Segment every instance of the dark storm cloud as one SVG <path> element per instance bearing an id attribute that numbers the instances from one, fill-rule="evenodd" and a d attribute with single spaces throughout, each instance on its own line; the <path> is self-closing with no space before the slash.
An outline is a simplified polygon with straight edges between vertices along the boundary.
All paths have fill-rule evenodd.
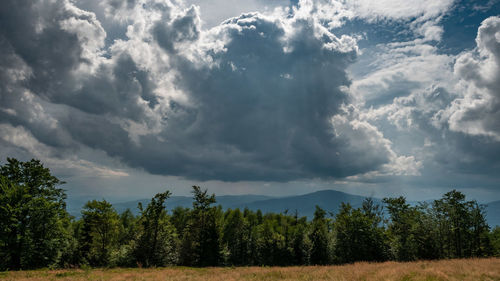
<path id="1" fill-rule="evenodd" d="M 90 64 L 89 58 L 84 56 L 86 46 L 89 41 L 97 41 L 106 35 L 95 18 L 94 14 L 77 9 L 65 1 L 6 1 L 2 3 L 0 14 L 2 40 L 6 41 L 11 48 L 7 54 L 19 56 L 30 68 L 33 73 L 26 82 L 29 88 L 39 95 L 50 97 L 56 96 L 69 89 L 64 88 L 74 81 L 73 71 L 82 64 Z M 70 30 L 73 23 L 81 26 L 83 32 L 89 32 L 79 38 L 79 34 Z"/>
<path id="2" fill-rule="evenodd" d="M 321 38 L 315 37 L 313 27 L 307 22 L 298 21 L 293 23 L 294 34 L 286 34 L 283 26 L 271 19 L 267 19 L 256 14 L 246 14 L 223 23 L 215 36 L 230 38 L 225 45 L 226 51 L 216 53 L 212 57 L 219 65 L 210 69 L 198 69 L 187 66 L 180 67 L 180 74 L 183 78 L 179 83 L 187 92 L 191 101 L 198 106 L 192 113 L 193 122 L 188 125 L 181 135 L 189 135 L 188 139 L 194 141 L 190 146 L 203 147 L 208 151 L 198 151 L 195 156 L 210 166 L 193 170 L 206 170 L 207 175 L 201 175 L 202 180 L 210 178 L 210 174 L 225 174 L 224 179 L 242 178 L 256 180 L 264 178 L 272 180 L 283 180 L 306 177 L 341 177 L 368 171 L 389 161 L 385 151 L 370 159 L 366 165 L 357 162 L 350 167 L 354 152 L 348 150 L 347 140 L 334 138 L 330 117 L 338 113 L 341 104 L 348 102 L 348 95 L 340 90 L 340 86 L 349 84 L 345 69 L 355 55 L 354 51 L 347 52 L 325 48 L 325 44 L 342 44 L 326 34 Z M 225 155 L 228 159 L 214 158 L 214 153 Z M 180 122 L 174 119 L 173 123 Z"/>
<path id="3" fill-rule="evenodd" d="M 157 174 L 181 176 L 192 179 L 236 181 L 247 180 L 267 180 L 284 181 L 307 178 L 340 178 L 381 171 L 390 174 L 397 165 L 399 169 L 415 166 L 413 157 L 399 157 L 391 148 L 391 144 L 376 128 L 358 119 L 357 110 L 349 106 L 351 98 L 345 89 L 351 83 L 346 71 L 357 55 L 356 41 L 347 36 L 337 37 L 320 24 L 313 13 L 298 10 L 296 15 L 287 13 L 268 16 L 255 13 L 233 18 L 208 31 L 202 31 L 197 8 L 177 6 L 168 1 L 148 1 L 144 3 L 109 1 L 103 4 L 110 10 L 127 17 L 127 38 L 115 41 L 107 50 L 104 44 L 106 34 L 93 14 L 76 8 L 68 1 L 8 1 L 2 5 L 0 39 L 2 53 L 0 77 L 2 81 L 0 123 L 10 124 L 6 131 L 19 132 L 53 148 L 65 148 L 73 153 L 84 147 L 102 151 L 132 166 Z"/>
<path id="4" fill-rule="evenodd" d="M 20 130 L 24 127 L 37 141 L 56 149 L 50 150 L 54 157 L 68 157 L 80 146 L 80 142 L 72 137 L 71 131 L 77 123 L 70 122 L 81 118 L 81 110 L 99 111 L 99 107 L 104 107 L 106 103 L 95 100 L 100 93 L 102 98 L 110 99 L 111 93 L 104 94 L 94 91 L 95 96 L 82 94 L 81 84 L 91 76 L 90 70 L 99 64 L 97 52 L 102 45 L 105 33 L 93 13 L 77 9 L 67 1 L 5 1 L 0 8 L 0 37 L 2 57 L 0 75 L 2 80 L 0 114 L 1 123 L 12 125 Z M 26 138 L 17 138 L 13 145 L 32 147 Z"/>

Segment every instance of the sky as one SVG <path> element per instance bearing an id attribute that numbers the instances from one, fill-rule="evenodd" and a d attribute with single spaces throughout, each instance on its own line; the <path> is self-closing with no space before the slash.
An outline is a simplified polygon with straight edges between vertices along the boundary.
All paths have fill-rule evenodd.
<path id="1" fill-rule="evenodd" d="M 104 197 L 112 201 L 151 197 L 155 193 L 168 189 L 175 195 L 189 195 L 190 185 L 199 185 L 217 194 L 259 194 L 283 196 L 333 189 L 359 195 L 381 197 L 402 195 L 413 201 L 435 198 L 454 188 L 481 202 L 500 200 L 500 1 L 418 0 L 185 0 L 3 0 L 0 7 L 0 162 L 11 156 L 24 161 L 38 158 L 58 177 L 67 182 L 64 187 L 70 197 Z"/>

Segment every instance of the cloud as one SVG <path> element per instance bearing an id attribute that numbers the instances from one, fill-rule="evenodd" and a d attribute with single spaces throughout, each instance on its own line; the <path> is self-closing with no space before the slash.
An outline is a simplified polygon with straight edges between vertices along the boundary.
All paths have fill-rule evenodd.
<path id="1" fill-rule="evenodd" d="M 369 0 L 356 0 L 352 1 L 345 1 L 345 5 L 350 9 L 355 10 L 358 16 L 372 21 L 379 20 L 393 20 L 417 18 L 421 18 L 421 20 L 427 20 L 438 16 L 450 9 L 454 1 L 452 0 L 441 0 L 437 1 L 431 0 L 416 1 L 394 0 L 371 1 Z"/>
<path id="2" fill-rule="evenodd" d="M 160 134 L 168 146 L 150 156 L 183 160 L 174 165 L 166 161 L 151 161 L 175 169 L 175 174 L 197 179 L 248 180 L 284 180 L 315 177 L 339 177 L 369 170 L 389 161 L 384 155 L 385 151 L 366 160 L 370 165 L 356 161 L 355 155 L 347 153 L 340 158 L 336 152 L 347 150 L 346 140 L 335 140 L 328 118 L 338 112 L 340 106 L 348 100 L 348 95 L 339 88 L 350 83 L 344 70 L 352 60 L 356 52 L 354 41 L 348 37 L 338 38 L 313 22 L 304 20 L 285 20 L 253 13 L 228 20 L 220 26 L 203 35 L 199 43 L 203 49 L 205 59 L 197 64 L 179 57 L 177 70 L 182 78 L 176 81 L 188 98 L 190 106 L 175 105 L 175 109 L 166 125 L 165 134 Z M 148 159 L 131 159 L 140 162 L 139 166 L 149 166 L 150 171 L 157 172 L 166 168 L 150 165 Z"/>
<path id="3" fill-rule="evenodd" d="M 70 157 L 67 156 L 61 157 L 54 148 L 41 143 L 33 137 L 34 136 L 20 126 L 16 127 L 6 124 L 0 124 L 0 143 L 3 147 L 2 156 L 7 157 L 35 158 L 41 160 L 45 166 L 49 167 L 54 170 L 59 174 L 70 176 L 76 173 L 80 177 L 114 178 L 119 177 L 127 177 L 129 174 L 121 170 L 111 169 L 74 156 Z M 7 152 L 13 153 L 10 156 Z"/>
<path id="4" fill-rule="evenodd" d="M 463 96 L 457 98 L 443 114 L 443 118 L 448 119 L 450 129 L 456 131 L 472 135 L 481 135 L 491 137 L 497 141 L 500 141 L 500 93 L 500 49 L 500 17 L 491 17 L 482 22 L 476 40 L 477 46 L 476 50 L 464 53 L 458 57 L 455 66 L 455 74 L 460 80 L 460 86 L 463 92 Z"/>
<path id="5" fill-rule="evenodd" d="M 374 70 L 354 81 L 351 88 L 365 109 L 361 111 L 361 118 L 377 126 L 393 143 L 393 149 L 401 153 L 412 155 L 417 163 L 422 163 L 420 184 L 444 184 L 457 186 L 475 185 L 479 182 L 490 188 L 495 187 L 494 180 L 500 165 L 500 152 L 498 144 L 498 84 L 498 33 L 500 29 L 498 17 L 491 17 L 483 22 L 478 31 L 477 48 L 471 51 L 466 51 L 456 56 L 443 54 L 427 43 L 415 44 L 415 42 L 408 43 L 388 44 L 379 48 L 388 49 L 371 62 Z"/>
<path id="6" fill-rule="evenodd" d="M 329 0 L 271 1 L 255 0 L 242 2 L 157 0 L 105 1 L 7 1 L 0 7 L 0 155 L 23 158 L 38 157 L 77 184 L 70 189 L 84 195 L 85 185 L 109 185 L 108 194 L 128 184 L 128 192 L 143 180 L 163 189 L 162 181 L 186 187 L 200 180 L 217 190 L 248 188 L 267 185 L 294 190 L 343 186 L 359 190 L 379 188 L 381 182 L 392 191 L 416 187 L 423 191 L 448 189 L 452 187 L 478 187 L 491 190 L 497 186 L 500 154 L 499 104 L 499 18 L 491 17 L 479 27 L 475 50 L 449 46 L 450 23 L 459 22 L 470 7 L 456 1 L 343 1 Z"/>
<path id="7" fill-rule="evenodd" d="M 392 149 L 391 144 L 378 129 L 347 109 L 353 98 L 346 90 L 351 82 L 346 70 L 358 54 L 357 41 L 349 36 L 335 36 L 321 20 L 326 12 L 303 1 L 293 10 L 277 10 L 270 14 L 248 13 L 232 18 L 209 30 L 202 29 L 199 8 L 172 1 L 108 1 L 98 4 L 104 7 L 106 21 L 114 21 L 124 26 L 125 34 L 109 43 L 106 32 L 95 14 L 75 7 L 71 2 L 60 0 L 21 5 L 19 1 L 9 1 L 2 6 L 2 28 L 0 33 L 2 56 L 0 122 L 7 133 L 22 135 L 36 145 L 30 151 L 49 148 L 58 152 L 60 156 L 78 154 L 87 149 L 100 151 L 131 166 L 155 174 L 170 175 L 199 180 L 244 181 L 284 181 L 313 178 L 343 178 L 365 173 L 402 174 L 395 166 L 404 165 L 413 175 L 419 167 L 418 161 L 408 156 L 401 156 Z"/>
<path id="8" fill-rule="evenodd" d="M 382 133 L 377 127 L 370 123 L 361 111 L 353 105 L 343 109 L 349 114 L 333 116 L 332 121 L 336 137 L 340 139 L 345 138 L 349 146 L 343 153 L 352 153 L 354 154 L 346 159 L 363 159 L 366 161 L 373 161 L 382 155 L 388 159 L 388 161 L 384 159 L 379 169 L 357 174 L 346 178 L 354 181 L 362 181 L 387 180 L 388 177 L 399 176 L 418 176 L 422 167 L 422 162 L 417 160 L 412 156 L 398 155 L 393 149 L 391 141 L 385 138 Z M 367 142 L 375 150 L 370 151 L 364 150 Z M 369 166 L 373 166 L 373 163 L 365 163 Z M 348 162 L 343 165 L 349 166 Z"/>
<path id="9" fill-rule="evenodd" d="M 274 0 L 270 1 L 262 0 L 186 0 L 187 4 L 193 4 L 200 7 L 202 12 L 201 17 L 204 23 L 202 27 L 211 28 L 220 24 L 228 18 L 236 17 L 243 13 L 252 12 L 267 13 L 271 12 L 276 8 L 289 6 L 291 4 L 289 0 Z"/>
<path id="10" fill-rule="evenodd" d="M 422 88 L 426 88 L 436 83 L 453 79 L 451 71 L 451 66 L 454 60 L 452 56 L 439 53 L 437 48 L 425 42 L 419 42 L 412 41 L 408 42 L 381 44 L 372 49 L 366 50 L 363 56 L 356 67 L 366 67 L 371 68 L 366 75 L 361 75 L 354 81 L 350 88 L 354 95 L 363 102 L 365 106 L 370 107 L 371 106 L 376 107 L 390 103 L 395 98 L 408 95 L 414 91 Z"/>

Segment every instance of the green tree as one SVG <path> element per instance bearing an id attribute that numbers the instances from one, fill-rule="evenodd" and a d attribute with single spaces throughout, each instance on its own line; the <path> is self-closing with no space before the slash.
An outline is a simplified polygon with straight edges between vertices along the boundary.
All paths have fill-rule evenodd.
<path id="1" fill-rule="evenodd" d="M 260 264 L 259 259 L 259 234 L 257 226 L 259 225 L 259 217 L 256 212 L 251 211 L 247 208 L 244 209 L 243 215 L 246 222 L 246 230 L 245 228 L 246 235 L 246 239 L 244 242 L 246 243 L 247 255 L 248 260 L 247 263 L 249 265 L 255 265 Z M 262 222 L 262 215 L 260 216 L 260 222 Z"/>
<path id="2" fill-rule="evenodd" d="M 191 212 L 189 208 L 186 208 L 179 206 L 177 207 L 176 207 L 172 210 L 171 221 L 174 226 L 176 230 L 176 233 L 181 234 L 184 232 L 184 228 L 187 224 L 190 216 L 190 212 Z"/>
<path id="3" fill-rule="evenodd" d="M 368 211 L 359 208 L 355 209 L 349 204 L 342 203 L 339 212 L 336 216 L 334 228 L 335 238 L 335 247 L 334 253 L 335 261 L 341 263 L 349 263 L 357 261 L 382 261 L 386 259 L 386 247 L 384 242 L 383 229 L 377 225 L 379 218 L 373 216 L 373 210 Z"/>
<path id="4" fill-rule="evenodd" d="M 414 226 L 415 226 L 418 214 L 418 210 L 407 203 L 405 198 L 401 196 L 397 198 L 384 198 L 384 202 L 389 213 L 390 217 L 390 223 L 388 227 L 388 230 L 391 241 L 391 250 L 396 260 L 403 261 L 409 261 L 417 259 L 418 244 L 416 242 L 416 238 L 413 232 Z"/>
<path id="5" fill-rule="evenodd" d="M 80 254 L 83 259 L 83 262 L 87 262 L 91 265 L 96 266 L 109 266 L 111 261 L 111 254 L 116 250 L 118 245 L 119 221 L 118 215 L 111 204 L 105 200 L 100 201 L 92 200 L 85 204 L 82 211 L 82 226 L 79 243 L 80 247 Z"/>
<path id="6" fill-rule="evenodd" d="M 500 226 L 497 226 L 491 231 L 490 236 L 492 247 L 492 255 L 497 256 L 495 257 L 500 257 Z"/>
<path id="7" fill-rule="evenodd" d="M 246 220 L 243 216 L 242 212 L 238 209 L 233 210 L 229 209 L 226 213 L 224 221 L 223 234 L 223 243 L 229 251 L 228 263 L 231 265 L 243 265 L 248 263 L 248 246 L 247 242 L 249 238 L 249 234 Z"/>
<path id="8" fill-rule="evenodd" d="M 139 236 L 134 253 L 137 261 L 141 264 L 147 267 L 154 266 L 165 266 L 169 264 L 173 264 L 177 261 L 176 252 L 176 239 L 175 228 L 170 222 L 165 207 L 165 202 L 170 196 L 170 191 L 156 194 L 151 200 L 145 210 L 140 205 L 141 215 L 139 219 L 139 223 L 141 227 Z"/>
<path id="9" fill-rule="evenodd" d="M 489 232 L 490 228 L 486 221 L 485 216 L 484 205 L 479 204 L 475 201 L 471 201 L 469 205 L 469 210 L 471 222 L 470 223 L 470 232 L 469 239 L 470 243 L 469 250 L 467 253 L 468 256 L 480 257 L 484 257 L 492 255 L 493 251 L 493 247 L 490 239 Z"/>
<path id="10" fill-rule="evenodd" d="M 384 226 L 383 211 L 383 207 L 380 205 L 375 203 L 372 198 L 366 198 L 363 202 L 360 210 L 364 216 L 368 221 L 370 225 L 369 229 L 368 244 L 369 246 L 367 256 L 368 260 L 381 261 L 386 260 L 390 258 L 389 250 L 389 246 L 387 242 L 386 230 Z"/>
<path id="11" fill-rule="evenodd" d="M 415 206 L 410 206 L 404 197 L 396 198 L 385 198 L 384 202 L 389 213 L 390 217 L 390 222 L 388 226 L 388 232 L 392 254 L 395 259 L 401 261 L 408 261 L 422 259 L 434 259 L 439 257 L 438 242 L 438 238 L 436 230 L 437 226 L 431 211 L 426 204 L 422 204 Z"/>
<path id="12" fill-rule="evenodd" d="M 62 182 L 50 173 L 49 169 L 44 167 L 39 160 L 32 160 L 25 163 L 12 158 L 8 158 L 6 164 L 0 167 L 0 269 L 19 269 L 43 267 L 56 264 L 60 261 L 61 256 L 69 246 L 69 231 L 70 223 L 69 216 L 66 211 L 64 201 L 66 197 L 64 191 L 58 187 Z"/>
<path id="13" fill-rule="evenodd" d="M 193 209 L 186 225 L 184 228 L 180 256 L 182 264 L 198 266 L 217 266 L 221 261 L 221 225 L 222 209 L 210 206 L 216 202 L 215 195 L 208 195 L 206 190 L 202 191 L 199 186 L 193 186 L 193 191 L 194 196 Z"/>
<path id="14" fill-rule="evenodd" d="M 138 230 L 137 229 L 137 222 L 138 218 L 136 218 L 130 209 L 126 209 L 124 212 L 119 215 L 119 225 L 118 244 L 120 245 L 124 245 L 129 244 L 134 240 Z"/>
<path id="15" fill-rule="evenodd" d="M 427 260 L 439 258 L 439 247 L 438 226 L 436 221 L 434 218 L 432 210 L 427 203 L 421 203 L 414 208 L 416 209 L 414 213 L 415 217 L 413 226 L 412 227 L 412 232 L 415 242 L 417 250 L 416 251 L 416 259 L 423 259 Z"/>
<path id="16" fill-rule="evenodd" d="M 459 258 L 475 256 L 484 256 L 491 253 L 491 245 L 489 239 L 489 228 L 484 217 L 484 207 L 480 205 L 475 201 L 467 201 L 464 194 L 455 190 L 444 194 L 442 199 L 433 201 L 433 211 L 438 229 L 440 257 L 451 258 Z"/>
<path id="17" fill-rule="evenodd" d="M 311 264 L 318 265 L 322 265 L 330 263 L 330 242 L 327 222 L 326 217 L 326 212 L 317 205 L 312 222 L 311 227 L 311 232 L 309 235 L 309 239 L 311 242 L 312 247 L 311 248 L 310 260 Z"/>
<path id="18" fill-rule="evenodd" d="M 465 195 L 453 189 L 452 191 L 445 194 L 442 199 L 434 201 L 434 207 L 440 214 L 440 221 L 441 225 L 444 229 L 442 240 L 446 242 L 444 250 L 446 257 L 455 258 L 459 258 L 464 257 L 464 245 L 466 233 L 468 227 L 466 225 L 468 221 L 467 203 L 465 201 Z"/>
<path id="19" fill-rule="evenodd" d="M 263 218 L 263 223 L 257 227 L 257 238 L 258 236 L 257 246 L 259 254 L 258 257 L 258 265 L 286 265 L 286 260 L 283 259 L 286 249 L 285 238 L 283 234 L 279 231 L 279 225 L 276 219 L 277 214 L 266 214 Z"/>
<path id="20" fill-rule="evenodd" d="M 293 257 L 292 264 L 297 265 L 306 265 L 310 264 L 310 259 L 312 247 L 312 243 L 309 237 L 309 225 L 306 217 L 299 218 L 297 210 L 296 210 L 292 220 L 293 221 L 293 225 L 291 246 L 293 253 Z"/>
<path id="21" fill-rule="evenodd" d="M 134 255 L 134 250 L 136 247 L 137 237 L 139 233 L 140 226 L 138 222 L 138 218 L 134 216 L 131 210 L 127 208 L 124 212 L 119 215 L 118 229 L 117 246 L 111 254 L 110 263 L 111 266 L 120 266 L 129 267 L 134 266 L 138 263 Z"/>

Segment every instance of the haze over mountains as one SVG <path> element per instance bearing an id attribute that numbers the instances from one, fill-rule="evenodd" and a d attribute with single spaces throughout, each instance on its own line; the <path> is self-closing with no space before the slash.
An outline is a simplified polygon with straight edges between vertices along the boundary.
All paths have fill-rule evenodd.
<path id="1" fill-rule="evenodd" d="M 487 204 L 486 211 L 486 218 L 488 222 L 491 227 L 498 226 L 500 226 L 500 201 L 495 201 Z"/>
<path id="2" fill-rule="evenodd" d="M 223 209 L 248 208 L 252 210 L 260 210 L 264 213 L 271 212 L 275 213 L 286 212 L 290 214 L 297 212 L 299 216 L 305 216 L 312 219 L 316 204 L 328 212 L 336 213 L 342 202 L 349 203 L 355 208 L 360 207 L 363 201 L 366 197 L 333 190 L 324 190 L 302 195 L 282 197 L 274 197 L 262 195 L 228 195 L 216 196 L 217 204 L 222 206 Z M 486 204 L 486 217 L 490 226 L 500 225 L 500 201 L 495 201 Z M 139 213 L 137 206 L 139 202 L 146 206 L 151 199 L 140 199 L 131 201 L 114 203 L 113 206 L 119 214 L 129 208 L 135 214 Z M 192 198 L 188 196 L 173 196 L 167 200 L 166 206 L 169 211 L 178 206 L 192 208 Z M 86 202 L 68 199 L 68 212 L 75 217 L 80 217 L 81 206 Z M 377 198 L 373 198 L 376 203 L 381 203 L 381 199 Z M 415 204 L 418 202 L 409 202 Z"/>

